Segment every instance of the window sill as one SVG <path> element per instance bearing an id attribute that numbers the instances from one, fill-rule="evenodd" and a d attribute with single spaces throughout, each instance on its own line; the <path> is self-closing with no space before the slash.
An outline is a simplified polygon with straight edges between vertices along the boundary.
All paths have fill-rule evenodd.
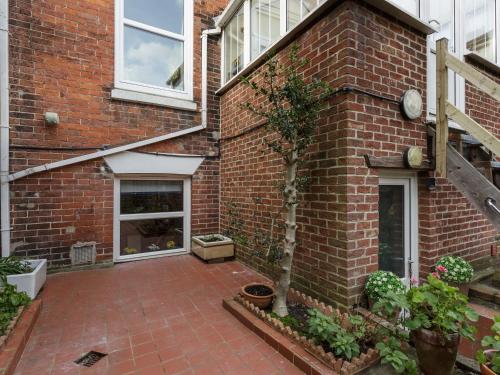
<path id="1" fill-rule="evenodd" d="M 135 91 L 122 89 L 118 88 L 114 88 L 111 92 L 111 98 L 115 100 L 119 100 L 138 103 L 149 104 L 165 107 L 184 110 L 191 111 L 197 111 L 197 104 L 193 101 L 180 99 L 164 96 L 157 95 Z"/>
<path id="2" fill-rule="evenodd" d="M 492 61 L 476 53 L 476 52 L 466 52 L 465 57 L 468 59 L 483 66 L 488 70 L 493 73 L 498 74 L 500 74 L 500 65 L 499 65 Z"/>

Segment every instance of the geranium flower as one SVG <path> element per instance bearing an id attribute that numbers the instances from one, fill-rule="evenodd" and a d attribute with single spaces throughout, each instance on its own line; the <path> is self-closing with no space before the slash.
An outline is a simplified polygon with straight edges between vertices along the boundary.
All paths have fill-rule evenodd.
<path id="1" fill-rule="evenodd" d="M 446 267 L 442 266 L 443 265 L 438 265 L 436 268 L 438 272 L 442 273 L 446 273 L 447 271 Z"/>
<path id="2" fill-rule="evenodd" d="M 440 277 L 439 273 L 435 272 L 431 273 L 431 275 L 438 279 L 440 279 Z"/>

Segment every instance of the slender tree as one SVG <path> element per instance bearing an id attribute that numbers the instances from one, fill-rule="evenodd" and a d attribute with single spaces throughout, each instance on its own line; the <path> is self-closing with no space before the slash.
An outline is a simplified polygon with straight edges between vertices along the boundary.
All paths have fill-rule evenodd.
<path id="1" fill-rule="evenodd" d="M 255 97 L 259 104 L 246 103 L 242 106 L 257 115 L 266 119 L 265 129 L 268 133 L 266 143 L 271 150 L 282 156 L 284 169 L 284 182 L 282 190 L 284 203 L 285 223 L 285 233 L 283 245 L 283 253 L 279 264 L 280 270 L 279 279 L 276 283 L 276 295 L 273 307 L 273 312 L 282 317 L 288 315 L 286 300 L 291 280 L 292 261 L 296 244 L 296 209 L 299 202 L 299 192 L 305 184 L 306 178 L 299 176 L 299 167 L 313 139 L 319 115 L 326 98 L 331 94 L 332 90 L 327 84 L 319 80 L 305 81 L 303 71 L 309 62 L 305 59 L 298 56 L 298 47 L 295 43 L 291 48 L 287 61 L 282 65 L 275 56 L 270 56 L 267 61 L 260 81 L 251 80 L 246 76 L 243 80 L 255 93 Z"/>

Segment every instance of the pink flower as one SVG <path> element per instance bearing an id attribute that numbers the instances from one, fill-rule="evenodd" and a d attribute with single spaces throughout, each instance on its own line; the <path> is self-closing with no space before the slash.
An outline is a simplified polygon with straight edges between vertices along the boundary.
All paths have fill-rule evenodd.
<path id="1" fill-rule="evenodd" d="M 431 273 L 432 276 L 438 279 L 440 279 L 440 277 L 439 273 L 435 272 Z"/>
<path id="2" fill-rule="evenodd" d="M 444 266 L 440 265 L 439 264 L 436 268 L 439 273 L 446 273 L 447 271 L 447 270 Z"/>
<path id="3" fill-rule="evenodd" d="M 414 286 L 418 286 L 418 280 L 417 278 L 413 276 L 410 281 L 411 285 Z"/>

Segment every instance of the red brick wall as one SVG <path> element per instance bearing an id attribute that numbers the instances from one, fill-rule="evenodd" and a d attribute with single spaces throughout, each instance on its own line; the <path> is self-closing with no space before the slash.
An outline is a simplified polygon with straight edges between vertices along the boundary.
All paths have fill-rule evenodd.
<path id="1" fill-rule="evenodd" d="M 85 147 L 98 148 L 105 144 L 124 144 L 192 127 L 201 124 L 200 112 L 183 111 L 158 106 L 124 102 L 110 98 L 114 82 L 114 0 L 82 1 L 57 0 L 43 1 L 10 0 L 10 72 L 11 94 L 10 103 L 11 145 L 37 147 Z M 51 267 L 68 264 L 69 246 L 77 241 L 97 240 L 100 259 L 112 259 L 112 178 L 99 172 L 103 160 L 96 160 L 19 180 L 12 184 L 12 207 L 13 243 L 18 245 L 16 254 L 48 257 Z M 208 127 L 206 131 L 146 148 L 153 151 L 202 154 L 216 153 L 216 141 L 213 136 L 219 124 L 218 99 L 213 93 L 220 85 L 220 49 L 216 38 L 209 38 L 209 98 Z M 192 230 L 194 234 L 218 231 L 218 160 L 206 160 L 193 178 L 192 193 Z M 201 30 L 213 27 L 213 17 L 221 13 L 228 0 L 194 2 L 194 98 L 200 110 L 201 102 Z M 11 172 L 93 151 L 88 150 L 66 151 L 47 151 L 20 149 L 13 146 L 11 154 Z M 52 127 L 44 124 L 43 115 L 47 111 L 58 112 L 61 124 Z M 67 234 L 64 229 L 75 226 L 75 234 Z"/>
<path id="2" fill-rule="evenodd" d="M 298 211 L 298 245 L 294 261 L 294 282 L 300 289 L 345 306 L 360 302 L 366 275 L 378 268 L 378 187 L 380 170 L 366 168 L 363 155 L 398 156 L 409 146 L 427 147 L 427 129 L 424 115 L 416 121 L 407 121 L 402 117 L 397 103 L 356 93 L 337 95 L 328 104 L 319 121 L 316 141 L 311 147 L 305 168 L 312 179 L 309 189 L 303 196 Z M 408 89 L 415 88 L 426 95 L 426 37 L 362 2 L 346 1 L 325 15 L 297 39 L 301 55 L 309 58 L 311 62 L 304 70 L 304 76 L 321 78 L 335 88 L 353 86 L 396 100 Z M 240 104 L 253 98 L 248 88 L 238 83 L 221 97 L 222 156 L 221 163 L 221 226 L 227 229 L 231 220 L 227 206 L 230 201 L 237 204 L 247 237 L 251 238 L 256 228 L 269 226 L 268 211 L 276 212 L 282 202 L 276 186 L 280 180 L 281 162 L 263 143 L 264 129 L 250 131 L 237 138 L 230 138 L 258 124 L 258 120 L 241 110 Z M 451 253 L 463 255 L 472 260 L 487 256 L 493 233 L 483 217 L 467 203 L 464 197 L 445 181 L 439 180 L 439 190 L 431 193 L 426 189 L 427 172 L 419 175 L 419 239 L 421 275 L 425 275 L 440 255 Z M 269 266 L 255 255 L 251 245 L 238 247 L 238 256 L 253 267 L 269 272 Z M 265 199 L 255 216 L 252 200 L 257 197 Z M 288 53 L 286 48 L 277 54 L 281 60 Z M 253 77 L 263 72 L 259 67 Z"/>

